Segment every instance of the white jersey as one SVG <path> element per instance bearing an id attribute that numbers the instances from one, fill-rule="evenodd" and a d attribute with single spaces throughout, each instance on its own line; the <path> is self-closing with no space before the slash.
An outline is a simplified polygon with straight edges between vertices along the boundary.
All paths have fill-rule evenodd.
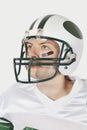
<path id="1" fill-rule="evenodd" d="M 77 125 L 75 129 L 73 123 L 75 123 L 79 124 L 79 130 L 85 130 L 85 126 L 87 130 L 87 80 L 82 80 L 78 78 L 76 78 L 73 86 L 72 89 L 68 95 L 64 96 L 57 100 L 53 101 L 53 100 L 49 98 L 41 92 L 40 91 L 36 86 L 36 84 L 24 84 L 18 83 L 14 85 L 7 91 L 3 93 L 0 97 L 0 117 L 3 117 L 9 120 L 13 123 L 15 130 L 22 130 L 26 127 L 31 127 L 36 128 L 40 130 L 53 130 L 53 126 L 55 130 L 59 130 L 58 129 L 60 126 L 61 130 L 66 130 L 66 129 L 62 128 L 63 126 L 64 128 L 63 122 L 69 121 L 70 122 L 65 124 L 67 124 L 67 129 L 68 130 L 77 130 Z M 47 121 L 47 119 L 49 124 L 48 126 Z M 53 124 L 52 126 L 52 122 L 54 122 Z M 81 124 L 82 126 L 82 127 L 80 126 Z M 83 127 L 84 129 L 81 128 Z M 56 121 L 56 125 L 55 123 Z"/>

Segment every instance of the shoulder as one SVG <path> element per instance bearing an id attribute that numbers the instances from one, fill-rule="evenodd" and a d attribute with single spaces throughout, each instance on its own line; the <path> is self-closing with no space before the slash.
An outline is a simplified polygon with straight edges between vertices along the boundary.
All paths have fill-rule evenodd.
<path id="1" fill-rule="evenodd" d="M 24 94 L 24 93 L 28 93 L 28 94 L 34 92 L 32 90 L 34 89 L 34 85 L 30 84 L 14 83 L 16 84 L 14 84 L 10 87 L 9 88 L 9 89 L 4 92 L 0 95 L 0 103 L 1 101 L 8 102 L 9 99 L 10 101 L 10 98 L 13 99 L 16 97 L 17 97 Z M 31 92 L 31 91 L 32 91 L 33 92 Z"/>
<path id="2" fill-rule="evenodd" d="M 77 82 L 76 80 L 77 84 L 76 84 L 78 88 L 78 93 L 84 96 L 85 97 L 87 97 L 87 79 L 84 79 L 77 77 Z"/>
<path id="3" fill-rule="evenodd" d="M 77 84 L 84 86 L 82 87 L 87 87 L 87 79 L 83 79 L 77 76 L 70 76 L 70 79 L 75 82 L 76 81 L 79 83 Z"/>
<path id="4" fill-rule="evenodd" d="M 87 85 L 87 79 L 81 79 L 81 80 L 86 87 Z"/>
<path id="5" fill-rule="evenodd" d="M 73 87 L 74 91 L 77 91 L 79 93 L 77 94 L 82 94 L 87 95 L 87 79 L 83 79 L 77 76 L 73 76 L 69 78 L 73 81 L 73 84 L 74 82 Z"/>
<path id="6" fill-rule="evenodd" d="M 87 90 L 87 79 L 80 79 L 79 77 L 79 80 L 82 85 L 82 87 L 86 88 Z"/>
<path id="7" fill-rule="evenodd" d="M 9 98 L 10 100 L 11 94 L 12 96 L 15 92 L 15 88 L 16 84 L 15 84 L 11 86 L 7 89 L 7 90 L 0 94 L 0 102 L 0 106 L 2 103 L 1 102 L 3 102 L 4 103 L 5 101 L 6 103 Z"/>

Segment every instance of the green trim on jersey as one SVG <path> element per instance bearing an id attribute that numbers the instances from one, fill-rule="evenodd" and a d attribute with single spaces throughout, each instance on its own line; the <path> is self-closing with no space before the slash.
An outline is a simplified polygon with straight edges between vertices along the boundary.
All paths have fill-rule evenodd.
<path id="1" fill-rule="evenodd" d="M 22 130 L 38 130 L 38 129 L 27 127 L 26 127 Z"/>
<path id="2" fill-rule="evenodd" d="M 4 118 L 1 117 L 0 120 L 0 130 L 14 130 L 13 124 L 8 120 Z"/>

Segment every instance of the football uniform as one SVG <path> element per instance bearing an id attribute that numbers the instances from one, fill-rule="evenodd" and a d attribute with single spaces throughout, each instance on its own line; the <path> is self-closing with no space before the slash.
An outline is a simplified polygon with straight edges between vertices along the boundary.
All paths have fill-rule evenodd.
<path id="1" fill-rule="evenodd" d="M 30 27 L 25 33 L 25 35 L 22 40 L 21 51 L 19 58 L 14 58 L 14 66 L 15 78 L 18 83 L 14 85 L 7 91 L 3 93 L 0 97 L 0 115 L 1 119 L 0 126 L 0 130 L 12 130 L 14 125 L 14 130 L 33 130 L 31 129 L 46 130 L 87 130 L 87 80 L 82 80 L 78 78 L 70 78 L 73 80 L 74 84 L 69 94 L 58 99 L 54 101 L 48 97 L 37 88 L 37 83 L 48 81 L 55 77 L 59 72 L 64 75 L 71 75 L 78 65 L 82 54 L 83 46 L 83 37 L 82 33 L 77 25 L 70 20 L 62 16 L 58 15 L 52 15 L 48 15 L 38 18 L 32 23 Z M 42 67 L 43 70 L 37 69 L 36 74 L 32 69 L 36 66 Z M 48 45 L 47 44 L 47 39 L 49 42 L 49 46 L 44 46 L 42 47 L 41 43 Z M 7 123 L 4 122 L 3 118 L 7 119 Z M 26 80 L 22 80 L 24 76 Z M 33 81 L 32 78 L 36 78 Z M 32 42 L 31 44 L 30 39 Z M 38 46 L 37 48 L 36 43 Z M 30 44 L 32 45 L 27 45 Z"/>
<path id="2" fill-rule="evenodd" d="M 15 130 L 21 130 L 26 127 L 39 128 L 41 128 L 41 125 L 43 125 L 43 117 L 45 121 L 45 117 L 49 117 L 57 120 L 57 118 L 59 123 L 59 119 L 67 120 L 81 124 L 85 126 L 87 126 L 87 80 L 82 80 L 77 77 L 75 78 L 77 79 L 72 78 L 72 79 L 74 82 L 74 84 L 70 93 L 54 101 L 53 100 L 49 98 L 44 94 L 37 88 L 36 84 L 24 84 L 18 83 L 14 85 L 0 96 L 0 117 L 3 117 L 11 121 L 14 125 Z M 40 124 L 39 122 L 42 120 L 42 121 Z M 49 124 L 52 125 L 52 124 L 53 123 Z"/>

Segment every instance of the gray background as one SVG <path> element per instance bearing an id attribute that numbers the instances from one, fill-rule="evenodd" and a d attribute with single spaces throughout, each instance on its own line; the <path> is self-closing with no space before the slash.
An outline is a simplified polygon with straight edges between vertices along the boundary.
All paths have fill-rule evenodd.
<path id="1" fill-rule="evenodd" d="M 78 25 L 82 31 L 84 36 L 84 50 L 82 58 L 78 68 L 74 73 L 73 75 L 77 75 L 81 77 L 82 78 L 87 78 L 87 35 L 87 17 L 86 13 L 87 11 L 87 7 L 86 0 L 44 0 L 2 0 L 0 2 L 0 93 L 1 93 L 6 90 L 13 84 L 15 83 L 14 71 L 13 70 L 13 59 L 14 57 L 18 57 L 20 53 L 21 43 L 21 39 L 23 38 L 25 30 L 27 30 L 33 20 L 40 16 L 50 14 L 59 14 L 64 16 L 67 17 Z"/>

